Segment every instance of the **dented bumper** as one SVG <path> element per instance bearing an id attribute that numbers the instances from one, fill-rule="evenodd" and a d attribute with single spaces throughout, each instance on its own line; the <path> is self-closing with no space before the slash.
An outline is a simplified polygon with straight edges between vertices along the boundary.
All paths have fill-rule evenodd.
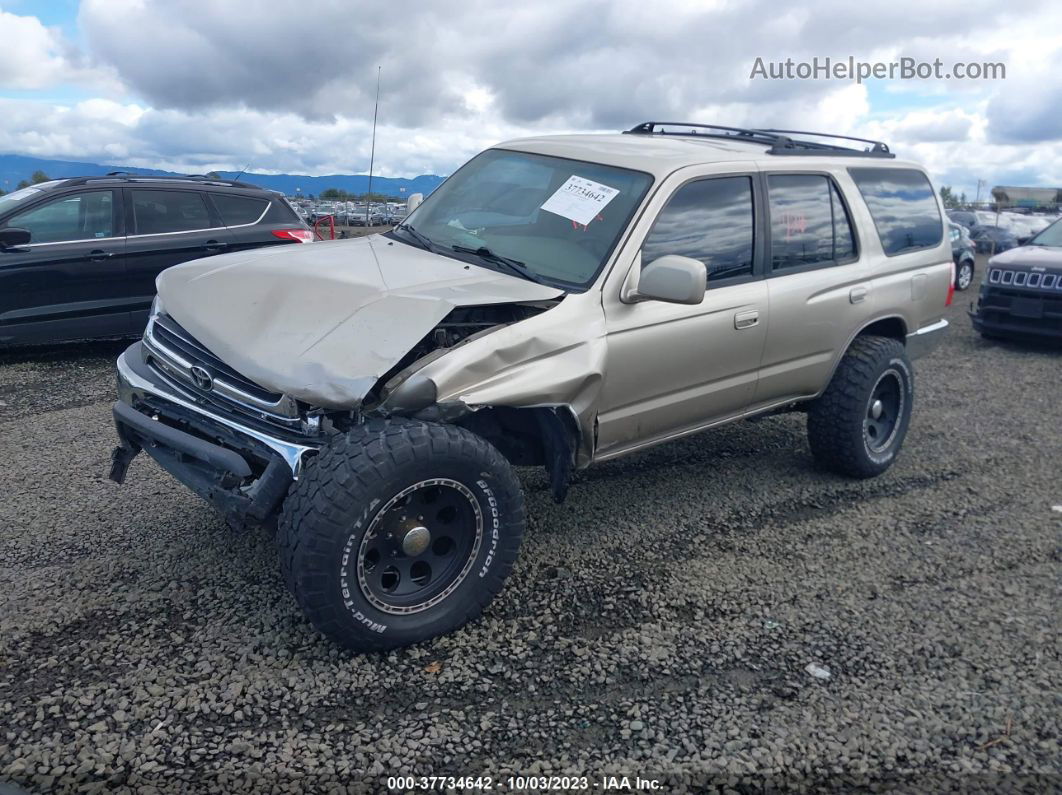
<path id="1" fill-rule="evenodd" d="M 212 411 L 144 361 L 139 341 L 126 350 L 117 361 L 118 400 L 112 408 L 119 444 L 112 456 L 111 479 L 122 483 L 131 460 L 143 450 L 172 475 L 227 515 L 261 521 L 277 510 L 292 481 L 298 477 L 304 457 L 316 453 L 321 443 L 284 437 Z"/>

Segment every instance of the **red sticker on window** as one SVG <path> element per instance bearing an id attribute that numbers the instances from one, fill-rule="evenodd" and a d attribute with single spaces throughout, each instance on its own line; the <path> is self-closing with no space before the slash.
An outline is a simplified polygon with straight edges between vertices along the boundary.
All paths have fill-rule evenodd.
<path id="1" fill-rule="evenodd" d="M 806 233 L 807 222 L 806 215 L 785 213 L 782 216 L 782 222 L 785 226 L 786 232 L 785 237 L 787 241 L 796 235 Z"/>

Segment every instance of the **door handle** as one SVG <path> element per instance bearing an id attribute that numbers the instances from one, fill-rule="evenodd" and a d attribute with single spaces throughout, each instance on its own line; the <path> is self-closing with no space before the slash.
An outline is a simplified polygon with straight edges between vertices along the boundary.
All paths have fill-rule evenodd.
<path id="1" fill-rule="evenodd" d="M 749 328 L 758 325 L 759 321 L 758 311 L 748 311 L 739 313 L 734 316 L 734 327 L 739 330 Z"/>
<path id="2" fill-rule="evenodd" d="M 97 249 L 89 252 L 89 261 L 102 261 L 110 258 L 114 256 L 114 252 L 109 252 Z"/>
<path id="3" fill-rule="evenodd" d="M 228 244 L 223 242 L 220 242 L 216 240 L 208 240 L 204 246 L 204 250 L 209 251 L 221 251 L 225 249 Z"/>
<path id="4" fill-rule="evenodd" d="M 850 290 L 850 302 L 853 304 L 857 304 L 864 301 L 868 293 L 867 287 L 855 287 Z"/>

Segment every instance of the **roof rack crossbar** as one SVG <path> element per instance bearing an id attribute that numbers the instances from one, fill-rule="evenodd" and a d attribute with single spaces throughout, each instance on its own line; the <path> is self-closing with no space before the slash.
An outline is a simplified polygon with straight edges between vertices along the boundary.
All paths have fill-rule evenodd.
<path id="1" fill-rule="evenodd" d="M 696 135 L 704 135 L 708 137 L 731 138 L 744 138 L 766 143 L 778 143 L 786 140 L 784 136 L 763 130 L 719 125 L 681 122 L 670 122 L 648 121 L 623 132 L 627 134 Z M 657 128 L 670 127 L 690 128 L 688 132 L 671 132 Z M 700 130 L 715 131 L 720 132 L 697 132 Z"/>
<path id="2" fill-rule="evenodd" d="M 871 145 L 866 151 L 872 153 L 888 154 L 891 149 L 883 142 L 871 139 L 845 135 L 798 130 L 784 130 L 765 127 L 764 132 L 786 135 L 794 135 L 824 137 L 861 143 Z M 814 145 L 815 142 L 807 142 L 801 141 L 801 145 Z M 825 144 L 821 145 L 830 148 L 841 148 Z"/>
<path id="3" fill-rule="evenodd" d="M 823 153 L 846 156 L 894 158 L 888 146 L 882 142 L 864 138 L 826 133 L 765 128 L 747 128 L 683 122 L 665 122 L 651 121 L 642 123 L 624 132 L 628 134 L 657 135 L 692 135 L 732 140 L 736 139 L 754 143 L 769 144 L 766 154 L 779 155 L 808 155 Z M 855 141 L 870 145 L 862 150 L 816 141 L 811 141 L 789 137 L 795 135 L 821 137 Z M 664 127 L 685 128 L 679 131 L 666 131 Z"/>
<path id="4" fill-rule="evenodd" d="M 251 183 L 236 180 L 198 175 L 160 175 L 140 174 L 123 171 L 113 171 L 103 175 L 98 175 L 64 178 L 68 186 L 82 185 L 94 181 L 119 181 L 123 182 L 156 181 L 190 182 L 233 187 L 258 188 L 258 186 Z"/>

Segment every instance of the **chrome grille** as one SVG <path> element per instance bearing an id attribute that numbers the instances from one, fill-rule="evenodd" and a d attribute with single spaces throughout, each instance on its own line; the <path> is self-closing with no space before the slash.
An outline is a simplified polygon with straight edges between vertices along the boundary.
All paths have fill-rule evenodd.
<path id="1" fill-rule="evenodd" d="M 288 425 L 301 420 L 296 402 L 288 396 L 267 390 L 239 373 L 212 353 L 168 315 L 159 313 L 149 320 L 144 336 L 144 343 L 154 366 L 170 377 L 179 379 L 185 387 L 205 397 L 220 401 L 261 418 L 278 421 Z M 205 390 L 192 375 L 193 368 L 205 370 L 210 376 L 211 383 Z"/>
<path id="2" fill-rule="evenodd" d="M 994 267 L 989 270 L 988 279 L 988 284 L 1006 287 L 1047 290 L 1051 291 L 1062 292 L 1062 274 Z"/>

